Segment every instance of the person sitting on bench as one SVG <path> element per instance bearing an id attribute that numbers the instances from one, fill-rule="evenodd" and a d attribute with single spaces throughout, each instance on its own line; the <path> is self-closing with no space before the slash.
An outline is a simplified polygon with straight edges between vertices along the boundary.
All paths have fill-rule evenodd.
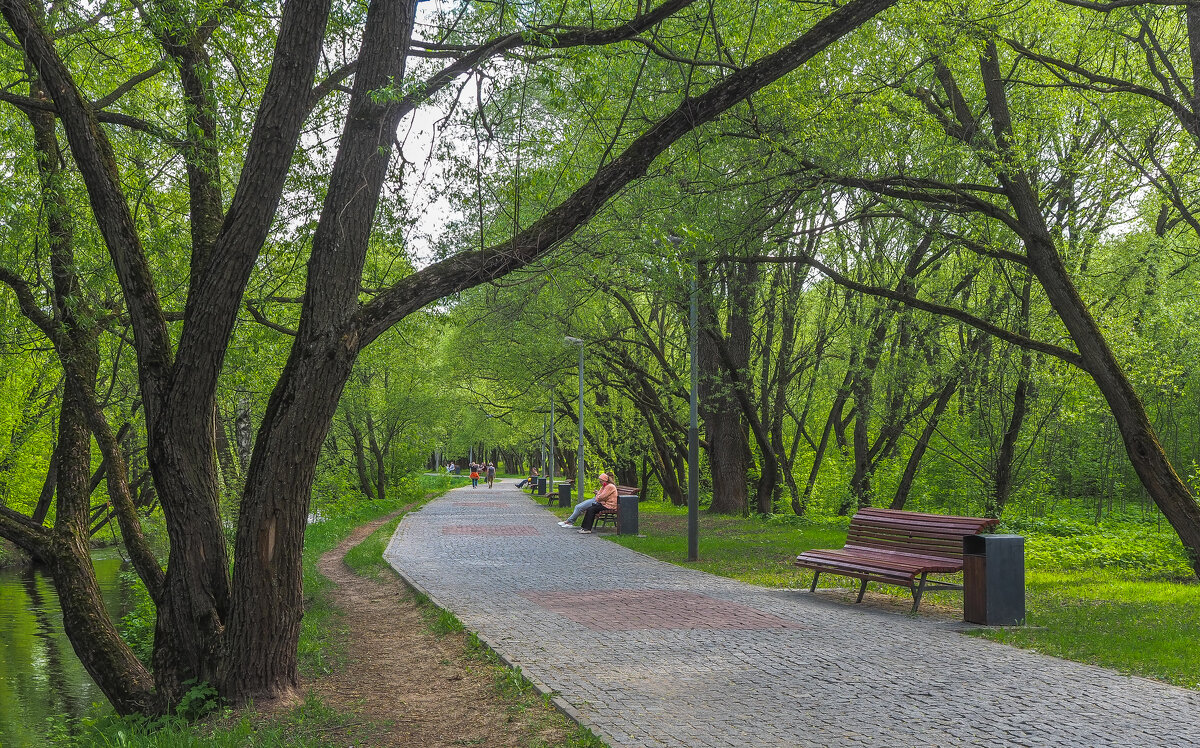
<path id="1" fill-rule="evenodd" d="M 531 470 L 531 475 L 527 478 L 522 480 L 515 485 L 519 488 L 522 488 L 526 485 L 536 480 L 538 476 L 538 471 L 536 467 Z"/>
<path id="2" fill-rule="evenodd" d="M 591 504 L 585 509 L 582 527 L 579 531 L 580 534 L 591 534 L 596 517 L 602 510 L 607 509 L 616 510 L 618 502 L 617 488 L 606 473 L 602 473 L 599 477 L 601 488 L 597 491 Z"/>

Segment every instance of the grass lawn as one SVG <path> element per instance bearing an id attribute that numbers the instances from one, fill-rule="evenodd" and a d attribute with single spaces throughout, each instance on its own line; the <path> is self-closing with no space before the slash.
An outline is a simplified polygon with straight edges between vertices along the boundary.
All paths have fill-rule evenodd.
<path id="1" fill-rule="evenodd" d="M 1061 526 L 1045 532 L 1028 525 L 1005 530 L 1027 536 L 1027 626 L 1018 628 L 978 628 L 972 634 L 1081 662 L 1091 663 L 1200 690 L 1200 647 L 1196 646 L 1200 623 L 1200 584 L 1185 576 L 1186 560 L 1181 554 L 1163 563 L 1162 557 L 1183 552 L 1174 548 L 1169 531 L 1146 540 L 1147 526 L 1081 525 L 1071 525 L 1068 540 Z M 788 516 L 746 518 L 699 515 L 699 562 L 687 563 L 686 510 L 655 502 L 642 502 L 638 526 L 644 537 L 605 535 L 613 541 L 658 559 L 763 586 L 782 588 L 808 588 L 812 573 L 792 566 L 793 557 L 810 548 L 839 548 L 845 543 L 846 518 L 810 521 Z M 919 615 L 944 614 L 961 616 L 962 592 L 926 592 Z M 867 590 L 911 600 L 910 592 L 902 588 L 871 583 Z M 822 574 L 819 588 L 856 586 L 858 581 Z M 1154 559 L 1129 558 L 1129 546 L 1145 547 L 1151 542 Z M 1061 551 L 1064 547 L 1092 549 L 1066 557 Z M 555 514 L 566 515 L 567 509 L 555 509 Z"/>

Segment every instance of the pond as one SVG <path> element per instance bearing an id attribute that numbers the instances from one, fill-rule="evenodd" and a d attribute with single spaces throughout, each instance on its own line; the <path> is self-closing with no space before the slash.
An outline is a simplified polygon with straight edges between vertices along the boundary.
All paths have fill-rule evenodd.
<path id="1" fill-rule="evenodd" d="M 63 630 L 58 598 L 48 574 L 39 569 L 0 569 L 0 746 L 11 748 L 45 745 L 48 731 L 64 714 L 76 717 L 107 712 L 110 707 L 77 658 Z M 119 619 L 126 611 L 129 595 L 121 579 L 123 561 L 114 549 L 96 552 L 93 558 L 103 597 L 111 615 Z"/>

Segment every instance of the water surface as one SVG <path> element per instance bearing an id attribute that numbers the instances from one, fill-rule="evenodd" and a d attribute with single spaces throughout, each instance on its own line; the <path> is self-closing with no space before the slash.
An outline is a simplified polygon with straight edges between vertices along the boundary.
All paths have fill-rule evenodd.
<path id="1" fill-rule="evenodd" d="M 57 595 L 48 574 L 39 569 L 0 569 L 0 747 L 19 748 L 45 745 L 48 732 L 67 715 L 77 717 L 110 711 L 106 701 L 77 658 L 62 629 L 62 616 Z M 104 600 L 110 614 L 119 619 L 127 610 L 128 590 L 121 580 L 122 560 L 114 549 L 95 553 L 93 559 Z"/>

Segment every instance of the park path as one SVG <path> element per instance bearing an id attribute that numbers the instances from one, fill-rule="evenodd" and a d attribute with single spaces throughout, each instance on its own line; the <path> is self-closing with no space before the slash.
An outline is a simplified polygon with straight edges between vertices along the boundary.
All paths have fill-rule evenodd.
<path id="1" fill-rule="evenodd" d="M 658 561 L 602 539 L 558 527 L 556 517 L 504 480 L 491 489 L 458 488 L 403 519 L 384 556 L 407 581 L 447 609 L 540 687 L 557 693 L 559 705 L 612 746 L 1129 746 L 1200 746 L 1200 693 L 962 635 L 965 624 L 917 618 L 821 600 L 804 591 L 764 589 Z"/>

